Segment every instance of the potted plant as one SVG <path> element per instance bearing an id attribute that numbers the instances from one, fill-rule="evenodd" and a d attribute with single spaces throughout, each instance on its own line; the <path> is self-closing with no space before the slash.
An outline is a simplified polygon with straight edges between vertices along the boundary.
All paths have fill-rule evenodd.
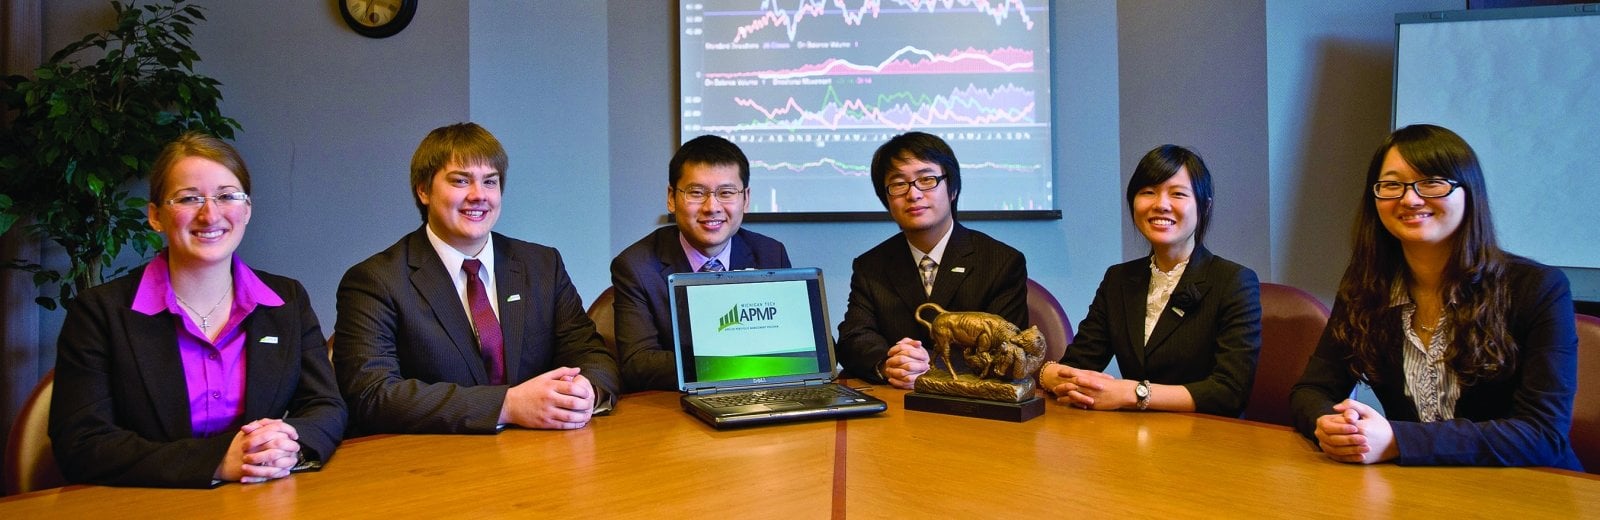
<path id="1" fill-rule="evenodd" d="M 88 35 L 55 53 L 31 77 L 9 76 L 0 83 L 0 102 L 9 121 L 0 138 L 0 234 L 17 225 L 30 235 L 59 243 L 71 262 L 65 273 L 30 262 L 12 260 L 3 266 L 33 272 L 35 285 L 60 284 L 58 297 L 40 296 L 36 302 L 49 309 L 124 269 L 106 270 L 128 244 L 142 256 L 161 246 L 162 240 L 146 226 L 146 200 L 129 192 L 146 174 L 163 144 L 191 128 L 230 139 L 239 123 L 219 113 L 220 82 L 192 70 L 199 57 L 190 45 L 191 27 L 204 19 L 201 8 L 183 0 L 168 3 L 110 2 L 118 20 L 112 29 Z M 103 52 L 98 60 L 84 65 L 79 58 Z"/>

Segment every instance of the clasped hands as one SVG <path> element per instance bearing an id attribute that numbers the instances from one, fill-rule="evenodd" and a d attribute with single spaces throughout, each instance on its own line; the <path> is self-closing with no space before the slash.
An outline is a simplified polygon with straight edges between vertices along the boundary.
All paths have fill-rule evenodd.
<path id="1" fill-rule="evenodd" d="M 214 473 L 214 479 L 225 481 L 236 481 L 244 483 L 258 483 L 289 476 L 299 460 L 300 446 L 296 429 L 283 420 L 262 418 L 242 426 L 231 442 L 222 462 Z"/>
<path id="2" fill-rule="evenodd" d="M 1392 427 L 1386 419 L 1369 405 L 1352 399 L 1347 399 L 1333 407 L 1336 414 L 1323 415 L 1317 419 L 1314 434 L 1322 451 L 1329 457 L 1339 462 L 1369 464 L 1388 461 L 1398 457 L 1398 446 L 1394 439 Z"/>
<path id="3" fill-rule="evenodd" d="M 1115 378 L 1102 372 L 1074 368 L 1063 364 L 1053 363 L 1046 365 L 1041 371 L 1040 386 L 1055 396 L 1058 402 L 1085 409 L 1100 410 L 1115 410 L 1135 405 L 1138 401 L 1135 392 L 1136 381 Z"/>
<path id="4" fill-rule="evenodd" d="M 527 428 L 546 429 L 576 429 L 584 427 L 592 417 L 597 392 L 589 380 L 580 374 L 580 368 L 560 367 L 530 379 L 508 389 L 499 420 L 500 424 L 513 424 Z"/>
<path id="5" fill-rule="evenodd" d="M 930 370 L 930 358 L 927 350 L 923 348 L 921 341 L 908 338 L 902 338 L 888 350 L 886 359 L 881 370 L 881 374 L 893 387 L 913 391 L 916 378 Z"/>

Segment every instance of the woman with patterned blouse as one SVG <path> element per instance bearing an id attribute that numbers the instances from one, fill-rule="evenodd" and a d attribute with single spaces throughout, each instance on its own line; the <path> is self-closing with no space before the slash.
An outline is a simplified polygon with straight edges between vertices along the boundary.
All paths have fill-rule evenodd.
<path id="1" fill-rule="evenodd" d="M 1335 460 L 1352 463 L 1396 462 L 1405 465 L 1551 466 L 1580 470 L 1568 438 L 1576 379 L 1576 332 L 1568 282 L 1561 272 L 1503 251 L 1497 245 L 1483 176 L 1474 151 L 1459 135 L 1439 126 L 1415 125 L 1396 130 L 1372 157 L 1356 225 L 1352 258 L 1341 283 L 1329 323 L 1291 398 L 1297 429 Z M 1385 412 L 1348 397 L 1357 381 L 1371 385 Z"/>

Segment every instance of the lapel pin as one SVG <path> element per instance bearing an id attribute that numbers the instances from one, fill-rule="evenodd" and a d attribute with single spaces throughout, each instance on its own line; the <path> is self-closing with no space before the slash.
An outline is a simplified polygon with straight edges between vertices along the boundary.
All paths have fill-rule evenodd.
<path id="1" fill-rule="evenodd" d="M 953 267 L 951 270 L 952 273 L 962 273 L 966 272 L 966 271 L 965 267 Z"/>
<path id="2" fill-rule="evenodd" d="M 520 294 L 513 294 L 507 297 L 506 302 L 514 302 L 522 300 Z"/>
<path id="3" fill-rule="evenodd" d="M 1185 315 L 1185 313 L 1183 309 L 1175 307 L 1173 307 L 1172 310 L 1175 314 L 1181 318 Z"/>
<path id="4" fill-rule="evenodd" d="M 260 343 L 269 344 L 278 344 L 280 339 L 276 336 L 265 336 L 260 339 Z"/>

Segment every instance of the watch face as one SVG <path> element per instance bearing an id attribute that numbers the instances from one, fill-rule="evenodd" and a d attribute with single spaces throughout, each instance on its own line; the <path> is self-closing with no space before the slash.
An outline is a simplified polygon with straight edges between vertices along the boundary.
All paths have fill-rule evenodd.
<path id="1" fill-rule="evenodd" d="M 1138 384 L 1136 387 L 1136 396 L 1141 399 L 1148 397 L 1149 393 L 1149 387 L 1144 384 Z"/>

